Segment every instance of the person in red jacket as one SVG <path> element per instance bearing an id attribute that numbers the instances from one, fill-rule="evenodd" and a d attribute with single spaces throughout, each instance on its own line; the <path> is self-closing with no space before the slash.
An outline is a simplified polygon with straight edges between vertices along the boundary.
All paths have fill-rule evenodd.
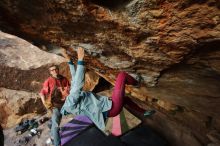
<path id="1" fill-rule="evenodd" d="M 63 76 L 59 74 L 59 70 L 58 66 L 54 65 L 53 65 L 49 67 L 49 69 L 50 77 L 47 78 L 43 84 L 43 87 L 40 92 L 40 95 L 42 102 L 46 108 L 52 110 L 52 117 L 51 136 L 53 140 L 55 146 L 56 146 L 60 145 L 59 130 L 59 126 L 62 116 L 60 112 L 60 110 L 63 105 L 65 101 L 66 97 L 69 93 L 70 88 L 70 84 L 66 77 Z"/>
<path id="2" fill-rule="evenodd" d="M 63 76 L 59 74 L 59 69 L 57 65 L 53 65 L 49 67 L 49 72 L 51 76 L 45 80 L 44 84 L 43 82 L 43 87 L 40 92 L 40 96 L 42 101 L 46 108 L 53 108 L 53 104 L 52 100 L 59 100 L 57 99 L 53 99 L 51 98 L 55 96 L 51 96 L 55 94 L 56 94 L 60 91 L 62 97 L 59 98 L 63 101 L 65 101 L 66 96 L 69 94 L 70 86 L 70 84 L 66 77 Z"/>

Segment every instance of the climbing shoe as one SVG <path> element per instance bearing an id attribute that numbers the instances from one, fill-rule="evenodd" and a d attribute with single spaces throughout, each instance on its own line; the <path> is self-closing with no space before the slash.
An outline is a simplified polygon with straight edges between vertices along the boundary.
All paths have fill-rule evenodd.
<path id="1" fill-rule="evenodd" d="M 16 126 L 15 131 L 17 134 L 21 134 L 28 130 L 29 126 L 29 120 L 25 120 L 25 121 L 20 122 L 18 126 Z"/>
<path id="2" fill-rule="evenodd" d="M 154 114 L 155 113 L 157 112 L 154 110 L 149 110 L 144 112 L 144 117 L 148 117 Z"/>
<path id="3" fill-rule="evenodd" d="M 46 145 L 54 145 L 54 141 L 51 137 L 46 140 Z"/>
<path id="4" fill-rule="evenodd" d="M 40 137 L 41 133 L 38 129 L 34 128 L 30 130 L 29 136 L 32 137 L 36 135 L 38 136 L 38 139 Z"/>
<path id="5" fill-rule="evenodd" d="M 29 125 L 28 129 L 38 128 L 36 127 L 38 127 L 38 123 L 35 119 L 31 119 L 31 121 L 30 119 L 28 123 Z"/>
<path id="6" fill-rule="evenodd" d="M 137 73 L 136 77 L 134 78 L 137 80 L 137 84 L 133 86 L 136 88 L 142 87 L 141 86 L 142 81 L 143 83 L 143 78 L 140 73 Z"/>

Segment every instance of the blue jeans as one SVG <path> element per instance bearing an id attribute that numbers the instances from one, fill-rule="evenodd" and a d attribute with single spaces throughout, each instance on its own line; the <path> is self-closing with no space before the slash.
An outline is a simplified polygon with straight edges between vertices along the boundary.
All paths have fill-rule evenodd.
<path id="1" fill-rule="evenodd" d="M 52 113 L 52 119 L 51 134 L 52 139 L 53 137 L 54 142 L 54 146 L 58 146 L 60 145 L 60 141 L 59 128 L 60 123 L 62 116 L 60 112 L 60 109 L 56 108 L 53 108 Z"/>

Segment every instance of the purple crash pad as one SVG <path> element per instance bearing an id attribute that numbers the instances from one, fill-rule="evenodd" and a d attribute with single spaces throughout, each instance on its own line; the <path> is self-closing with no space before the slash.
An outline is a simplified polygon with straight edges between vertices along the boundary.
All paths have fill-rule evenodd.
<path id="1" fill-rule="evenodd" d="M 92 124 L 93 126 L 93 122 L 86 116 L 78 115 L 76 116 L 72 119 L 72 120 L 67 123 L 62 127 L 61 128 L 60 133 L 61 141 L 61 145 L 64 145 L 65 144 L 72 139 L 78 135 L 84 130 L 91 126 Z"/>

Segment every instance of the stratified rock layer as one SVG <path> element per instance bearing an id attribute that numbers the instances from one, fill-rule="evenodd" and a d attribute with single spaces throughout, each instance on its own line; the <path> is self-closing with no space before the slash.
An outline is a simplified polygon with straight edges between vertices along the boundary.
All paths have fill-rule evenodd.
<path id="1" fill-rule="evenodd" d="M 215 131 L 220 132 L 220 88 L 219 84 L 220 78 L 220 2 L 217 0 L 193 1 L 189 0 L 133 0 L 129 1 L 119 0 L 108 1 L 100 0 L 53 0 L 49 1 L 37 0 L 33 1 L 21 0 L 14 1 L 10 0 L 2 0 L 0 3 L 0 28 L 4 31 L 19 36 L 28 40 L 42 48 L 48 48 L 51 44 L 63 47 L 67 49 L 71 46 L 83 46 L 86 50 L 87 55 L 85 60 L 88 68 L 94 71 L 114 85 L 115 76 L 120 70 L 124 70 L 134 75 L 140 73 L 144 79 L 144 83 L 140 89 L 130 87 L 126 90 L 134 97 L 133 100 L 141 106 L 145 108 L 149 106 L 158 110 L 154 120 L 145 120 L 157 129 L 174 145 L 182 146 L 189 145 L 204 145 L 216 143 L 216 139 L 209 135 Z M 0 70 L 2 75 L 9 79 L 8 84 L 2 82 L 1 86 L 16 89 L 30 89 L 29 85 L 32 81 L 22 84 L 20 82 L 11 81 L 13 77 L 7 75 L 13 71 L 12 67 L 6 69 L 3 65 Z M 42 78 L 47 74 L 39 74 L 33 70 L 29 74 Z M 19 81 L 25 76 L 19 76 L 14 72 Z M 71 49 L 69 51 L 75 56 L 75 54 Z M 160 126 L 162 121 L 164 126 Z M 31 88 L 32 91 L 37 88 Z"/>
<path id="2" fill-rule="evenodd" d="M 42 86 L 43 82 L 49 75 L 48 71 L 48 67 L 53 64 L 60 65 L 60 73 L 67 77 L 70 82 L 69 68 L 64 58 L 55 54 L 49 53 L 41 50 L 35 46 L 24 40 L 15 36 L 0 32 L 0 57 L 1 55 L 0 64 L 0 72 L 1 76 L 0 85 L 0 111 L 2 111 L 0 115 L 0 122 L 4 128 L 13 126 L 17 123 L 24 117 L 29 116 L 26 114 L 33 114 L 32 117 L 36 114 L 41 114 L 45 112 L 45 109 L 40 99 L 38 94 Z M 92 72 L 86 73 L 85 85 L 84 90 L 89 91 L 93 90 L 99 81 L 99 77 L 96 73 Z"/>
<path id="3" fill-rule="evenodd" d="M 0 106 L 1 112 L 0 119 L 1 123 L 4 127 L 4 128 L 13 126 L 17 123 L 19 123 L 22 118 L 24 117 L 32 117 L 37 115 L 35 114 L 39 114 L 44 112 L 45 110 L 40 100 L 40 98 L 36 98 L 39 96 L 35 93 L 30 93 L 25 91 L 9 90 L 11 89 L 0 88 Z"/>

